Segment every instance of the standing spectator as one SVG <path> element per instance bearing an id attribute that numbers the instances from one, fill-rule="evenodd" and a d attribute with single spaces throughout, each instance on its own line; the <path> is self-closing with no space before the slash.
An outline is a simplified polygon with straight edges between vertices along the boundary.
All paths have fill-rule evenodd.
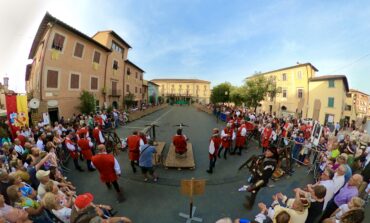
<path id="1" fill-rule="evenodd" d="M 144 181 L 146 182 L 148 181 L 148 177 L 147 172 L 152 177 L 154 182 L 157 182 L 158 178 L 154 172 L 154 169 L 152 161 L 153 154 L 156 153 L 156 149 L 153 145 L 153 140 L 150 139 L 147 144 L 140 146 L 140 151 L 139 166 L 141 167 L 142 173 L 144 176 Z"/>
<path id="2" fill-rule="evenodd" d="M 339 192 L 334 198 L 334 199 L 329 202 L 327 206 L 323 215 L 322 220 L 329 217 L 338 207 L 349 202 L 352 198 L 353 197 L 358 196 L 358 186 L 362 183 L 363 179 L 363 177 L 359 174 L 354 174 L 350 179 L 347 184 L 344 185 L 342 189 L 341 188 Z"/>
<path id="3" fill-rule="evenodd" d="M 97 154 L 92 157 L 92 164 L 99 172 L 100 176 L 100 180 L 104 183 L 105 183 L 109 190 L 110 188 L 111 190 L 111 184 L 113 184 L 113 186 L 117 193 L 117 197 L 119 202 L 122 202 L 124 199 L 121 190 L 117 181 L 119 179 L 117 178 L 121 176 L 121 171 L 120 166 L 118 162 L 115 157 L 111 154 L 107 154 L 106 149 L 104 144 L 100 144 L 99 146 L 98 144 L 98 154 Z"/>
<path id="4" fill-rule="evenodd" d="M 328 168 L 324 170 L 320 177 L 320 181 L 316 184 L 319 185 L 323 185 L 326 189 L 326 193 L 325 195 L 323 209 L 321 210 L 325 210 L 326 207 L 328 202 L 333 198 L 334 194 L 334 190 L 335 188 L 333 179 L 334 175 L 334 172 L 330 169 Z"/>
<path id="5" fill-rule="evenodd" d="M 305 195 L 310 198 L 310 206 L 308 209 L 308 215 L 306 220 L 305 223 L 315 223 L 319 219 L 323 209 L 324 204 L 324 200 L 326 193 L 326 189 L 323 185 L 319 185 L 311 186 L 309 184 L 308 189 L 309 193 Z"/>
<path id="6" fill-rule="evenodd" d="M 295 138 L 294 143 L 295 143 L 292 153 L 293 162 L 297 162 L 295 161 L 299 160 L 299 155 L 302 149 L 303 144 L 305 140 L 303 136 L 303 132 L 299 133 L 298 137 Z M 301 165 L 299 164 L 295 164 L 299 167 Z"/>
<path id="7" fill-rule="evenodd" d="M 41 133 L 38 137 L 37 143 L 36 144 L 38 148 L 42 151 L 44 151 L 45 146 L 44 142 L 45 143 L 44 141 L 46 137 L 45 133 Z"/>

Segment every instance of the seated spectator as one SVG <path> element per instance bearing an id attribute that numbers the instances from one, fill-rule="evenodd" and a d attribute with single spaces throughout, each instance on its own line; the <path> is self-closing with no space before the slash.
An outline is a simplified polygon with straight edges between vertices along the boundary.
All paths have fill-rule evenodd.
<path id="1" fill-rule="evenodd" d="M 58 197 L 54 194 L 50 192 L 47 192 L 44 196 L 42 202 L 45 208 L 50 211 L 59 219 L 65 223 L 70 223 L 70 218 L 72 209 L 61 205 L 61 202 Z"/>
<path id="2" fill-rule="evenodd" d="M 65 192 L 60 191 L 58 187 L 53 181 L 49 181 L 45 186 L 45 190 L 48 194 L 48 192 L 55 194 L 63 206 L 68 207 L 72 207 L 74 200 L 75 191 L 68 191 L 64 193 Z"/>
<path id="3" fill-rule="evenodd" d="M 338 207 L 338 209 L 330 216 L 338 220 L 347 212 L 352 209 L 363 208 L 365 203 L 361 198 L 357 197 L 353 197 L 349 202 Z"/>
<path id="4" fill-rule="evenodd" d="M 42 223 L 43 222 L 51 222 L 51 220 L 44 211 L 43 205 L 39 203 L 35 200 L 28 197 L 23 196 L 18 187 L 14 185 L 12 185 L 7 189 L 7 193 L 11 202 L 11 203 L 14 207 L 19 208 L 24 210 L 28 213 L 29 217 L 32 221 L 37 223 L 38 222 Z"/>
<path id="5" fill-rule="evenodd" d="M 334 186 L 334 194 L 338 192 L 340 188 L 344 185 L 345 180 L 344 176 L 346 171 L 346 169 L 345 165 L 340 165 L 336 171 L 333 178 Z"/>
<path id="6" fill-rule="evenodd" d="M 1 217 L 7 222 L 14 223 L 12 222 L 27 223 L 31 223 L 31 222 L 28 218 L 28 214 L 26 211 L 16 208 L 13 207 L 6 204 L 5 203 L 4 195 L 0 194 L 0 217 Z"/>
<path id="7" fill-rule="evenodd" d="M 365 217 L 365 213 L 363 209 L 361 208 L 355 208 L 351 210 L 350 210 L 344 214 L 343 215 L 340 219 L 339 221 L 333 218 L 328 218 L 321 222 L 324 223 L 338 223 L 336 222 L 345 223 L 361 223 L 364 221 Z"/>
<path id="8" fill-rule="evenodd" d="M 23 196 L 28 197 L 32 199 L 36 199 L 36 195 L 37 195 L 35 191 L 29 184 L 22 182 L 22 180 L 20 176 L 16 173 L 14 172 L 9 174 L 9 182 L 13 185 L 17 186 L 22 194 Z"/>
<path id="9" fill-rule="evenodd" d="M 22 160 L 18 159 L 15 159 L 10 162 L 11 171 L 16 173 L 21 177 L 22 181 L 29 183 L 30 181 L 30 176 L 26 170 L 26 169 L 23 164 Z"/>
<path id="10" fill-rule="evenodd" d="M 334 172 L 331 169 L 327 168 L 326 168 L 320 177 L 320 181 L 316 184 L 314 185 L 323 185 L 326 189 L 326 193 L 325 195 L 323 209 L 321 210 L 325 210 L 326 207 L 328 202 L 334 197 L 334 190 L 335 188 L 334 181 L 332 180 L 334 176 Z"/>
<path id="11" fill-rule="evenodd" d="M 89 193 L 85 193 L 76 197 L 72 210 L 70 221 L 72 223 L 96 222 L 102 222 L 105 216 L 104 215 L 104 209 L 106 210 L 111 209 L 111 207 L 104 205 L 96 205 L 92 203 L 94 199 L 93 195 Z M 111 223 L 122 222 L 127 223 L 131 223 L 131 220 L 125 217 L 108 217 L 107 221 Z"/>

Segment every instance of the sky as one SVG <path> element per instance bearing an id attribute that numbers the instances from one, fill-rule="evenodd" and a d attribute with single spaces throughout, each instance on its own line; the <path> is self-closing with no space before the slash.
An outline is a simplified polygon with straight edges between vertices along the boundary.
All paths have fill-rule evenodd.
<path id="1" fill-rule="evenodd" d="M 194 78 L 208 80 L 214 85 L 227 81 L 235 85 L 241 85 L 246 77 L 258 72 L 264 72 L 294 65 L 298 62 L 302 63 L 311 62 L 319 71 L 316 76 L 332 74 L 343 74 L 347 76 L 350 87 L 370 94 L 370 9 L 368 1 L 312 1 L 223 0 L 62 0 L 0 0 L 0 83 L 6 75 L 9 79 L 10 88 L 19 92 L 25 92 L 24 76 L 31 45 L 40 23 L 46 11 L 73 27 L 90 36 L 101 30 L 113 29 L 132 46 L 128 58 L 145 71 L 144 78 L 149 80 L 156 78 Z"/>

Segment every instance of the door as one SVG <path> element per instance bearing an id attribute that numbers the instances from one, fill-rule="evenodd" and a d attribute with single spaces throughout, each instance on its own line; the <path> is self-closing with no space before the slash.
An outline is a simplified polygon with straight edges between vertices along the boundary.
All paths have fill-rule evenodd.
<path id="1" fill-rule="evenodd" d="M 48 111 L 50 120 L 50 124 L 52 125 L 57 121 L 59 120 L 59 112 L 58 108 L 49 108 Z"/>

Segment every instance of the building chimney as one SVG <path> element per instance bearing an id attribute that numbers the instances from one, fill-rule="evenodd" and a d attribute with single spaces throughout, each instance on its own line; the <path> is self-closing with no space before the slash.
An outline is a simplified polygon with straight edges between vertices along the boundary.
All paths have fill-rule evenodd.
<path id="1" fill-rule="evenodd" d="M 3 82 L 4 87 L 7 87 L 8 89 L 8 84 L 9 78 L 8 77 L 4 77 L 3 79 L 4 83 Z"/>

